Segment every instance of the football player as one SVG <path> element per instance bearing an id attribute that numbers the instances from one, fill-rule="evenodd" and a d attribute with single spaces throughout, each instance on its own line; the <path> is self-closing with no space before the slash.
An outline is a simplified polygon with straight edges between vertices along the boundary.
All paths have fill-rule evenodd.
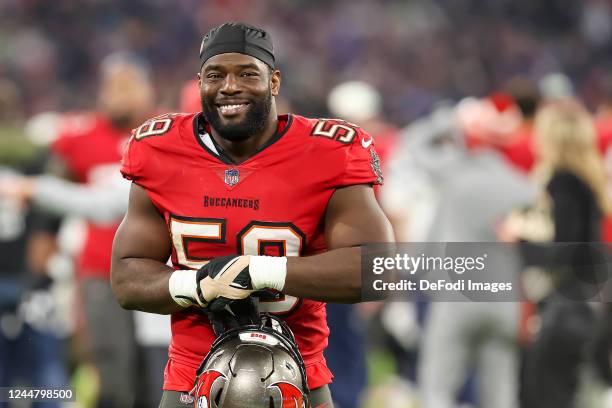
<path id="1" fill-rule="evenodd" d="M 121 52 L 107 55 L 100 66 L 99 106 L 97 110 L 63 114 L 58 120 L 46 122 L 44 128 L 55 140 L 50 146 L 50 158 L 45 175 L 25 177 L 15 175 L 0 179 L 0 200 L 4 197 L 20 202 L 30 202 L 38 210 L 56 215 L 83 218 L 86 222 L 86 231 L 82 249 L 76 261 L 76 269 L 83 314 L 83 340 L 87 351 L 86 355 L 93 365 L 99 378 L 98 406 L 111 407 L 131 406 L 135 397 L 136 381 L 141 382 L 145 389 L 158 391 L 159 395 L 148 392 L 146 396 L 157 403 L 161 394 L 161 377 L 147 376 L 136 377 L 136 347 L 146 355 L 146 364 L 165 363 L 164 325 L 159 330 L 156 321 L 165 320 L 166 316 L 154 316 L 122 310 L 112 295 L 110 281 L 110 258 L 113 239 L 117 228 L 127 208 L 129 184 L 119 173 L 121 154 L 133 127 L 137 126 L 154 112 L 154 93 L 148 65 L 135 55 Z M 135 342 L 154 332 L 155 341 Z"/>
<path id="2" fill-rule="evenodd" d="M 110 285 L 110 253 L 114 235 L 121 219 L 126 202 L 120 198 L 114 208 L 100 208 L 101 202 L 94 208 L 86 203 L 69 202 L 57 187 L 66 185 L 47 178 L 38 178 L 32 193 L 34 201 L 42 208 L 60 214 L 87 216 L 86 234 L 83 245 L 75 266 L 82 302 L 88 353 L 100 379 L 97 406 L 114 407 L 126 407 L 132 404 L 135 396 L 136 346 L 134 334 L 133 314 L 122 310 L 114 300 Z M 67 114 L 63 117 L 59 127 L 59 136 L 50 147 L 53 158 L 49 166 L 51 173 L 62 176 L 74 182 L 71 190 L 85 189 L 114 190 L 122 180 L 117 176 L 122 150 L 130 134 L 130 129 L 153 112 L 153 87 L 150 80 L 147 66 L 133 56 L 126 54 L 112 54 L 104 59 L 100 70 L 99 111 Z M 86 215 L 93 212 L 100 214 L 92 217 Z"/>
<path id="3" fill-rule="evenodd" d="M 333 378 L 323 357 L 328 335 L 324 302 L 359 302 L 361 295 L 361 244 L 393 241 L 392 228 L 376 201 L 372 186 L 383 182 L 373 138 L 351 123 L 329 119 L 310 119 L 293 114 L 277 116 L 275 102 L 281 83 L 270 35 L 262 29 L 239 23 L 226 23 L 211 30 L 201 41 L 199 79 L 203 112 L 194 114 L 169 114 L 150 119 L 134 131 L 123 156 L 122 174 L 132 181 L 128 212 L 115 237 L 112 260 L 112 283 L 115 296 L 124 308 L 172 314 L 172 339 L 160 407 L 183 407 L 194 384 L 197 368 L 216 337 L 204 310 L 220 310 L 264 289 L 275 295 L 260 299 L 259 310 L 281 315 L 292 329 L 305 363 L 312 407 L 333 407 L 328 385 Z M 165 265 L 170 256 L 173 267 Z"/>

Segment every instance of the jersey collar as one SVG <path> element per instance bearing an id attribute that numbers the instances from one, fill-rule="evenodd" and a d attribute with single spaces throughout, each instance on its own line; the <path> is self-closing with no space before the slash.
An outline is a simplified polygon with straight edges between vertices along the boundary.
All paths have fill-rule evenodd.
<path id="1" fill-rule="evenodd" d="M 201 147 L 209 154 L 226 164 L 231 164 L 238 165 L 244 163 L 256 156 L 261 152 L 275 143 L 283 137 L 290 128 L 293 122 L 293 114 L 279 115 L 278 118 L 278 126 L 275 134 L 250 157 L 241 162 L 234 162 L 214 140 L 207 130 L 207 124 L 201 112 L 194 116 L 193 125 L 193 133 L 196 140 Z"/>

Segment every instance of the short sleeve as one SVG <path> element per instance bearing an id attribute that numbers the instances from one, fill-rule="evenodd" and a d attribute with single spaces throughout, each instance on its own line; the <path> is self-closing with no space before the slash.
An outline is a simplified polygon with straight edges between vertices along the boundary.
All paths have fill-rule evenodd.
<path id="1" fill-rule="evenodd" d="M 142 179 L 144 171 L 144 148 L 143 144 L 137 141 L 132 134 L 124 148 L 121 163 L 120 171 L 124 178 L 136 182 Z"/>
<path id="2" fill-rule="evenodd" d="M 381 163 L 375 149 L 373 137 L 365 132 L 360 131 L 356 139 L 345 149 L 346 155 L 344 174 L 341 182 L 341 186 L 347 186 L 361 184 L 382 185 L 383 181 L 383 176 Z"/>

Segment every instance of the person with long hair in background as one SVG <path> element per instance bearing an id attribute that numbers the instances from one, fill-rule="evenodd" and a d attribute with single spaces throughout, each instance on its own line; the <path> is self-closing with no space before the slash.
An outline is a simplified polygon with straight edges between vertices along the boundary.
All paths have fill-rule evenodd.
<path id="1" fill-rule="evenodd" d="M 551 241 L 555 243 L 568 242 L 579 244 L 557 246 L 545 251 L 536 251 L 548 266 L 553 289 L 538 304 L 540 327 L 526 353 L 523 395 L 524 407 L 576 407 L 582 369 L 588 358 L 594 338 L 597 321 L 597 312 L 594 306 L 585 301 L 597 293 L 593 273 L 598 253 L 592 243 L 601 241 L 601 225 L 603 217 L 611 210 L 607 195 L 604 166 L 596 144 L 596 134 L 592 117 L 581 103 L 570 99 L 551 102 L 543 107 L 537 114 L 535 125 L 537 160 L 534 173 L 536 179 L 544 189 L 548 198 L 552 228 Z"/>

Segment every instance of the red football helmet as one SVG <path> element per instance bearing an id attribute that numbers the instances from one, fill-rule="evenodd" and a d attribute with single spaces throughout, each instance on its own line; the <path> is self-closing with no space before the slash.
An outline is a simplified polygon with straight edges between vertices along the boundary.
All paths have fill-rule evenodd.
<path id="1" fill-rule="evenodd" d="M 197 376 L 193 393 L 195 397 L 195 408 L 231 408 L 235 407 L 270 408 L 309 408 L 306 372 L 303 360 L 296 345 L 294 337 L 290 329 L 281 319 L 268 314 L 264 314 L 260 325 L 248 325 L 227 331 L 216 339 L 197 372 Z"/>

